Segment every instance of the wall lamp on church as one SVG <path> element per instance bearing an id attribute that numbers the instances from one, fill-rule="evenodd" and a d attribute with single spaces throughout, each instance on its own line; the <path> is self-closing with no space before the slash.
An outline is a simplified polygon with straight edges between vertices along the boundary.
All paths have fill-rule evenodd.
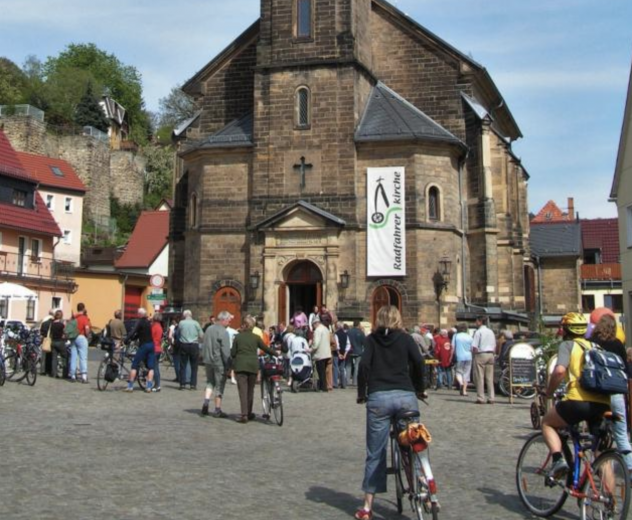
<path id="1" fill-rule="evenodd" d="M 450 275 L 451 271 L 452 261 L 448 256 L 443 256 L 439 261 L 439 266 L 433 277 L 433 281 L 437 298 L 440 298 L 442 293 L 447 290 L 450 282 Z"/>
<path id="2" fill-rule="evenodd" d="M 258 289 L 260 282 L 260 275 L 258 271 L 256 271 L 250 275 L 249 280 L 249 284 L 251 289 L 256 291 Z"/>
<path id="3" fill-rule="evenodd" d="M 342 289 L 346 289 L 349 287 L 350 281 L 350 275 L 346 269 L 340 276 L 340 286 Z"/>

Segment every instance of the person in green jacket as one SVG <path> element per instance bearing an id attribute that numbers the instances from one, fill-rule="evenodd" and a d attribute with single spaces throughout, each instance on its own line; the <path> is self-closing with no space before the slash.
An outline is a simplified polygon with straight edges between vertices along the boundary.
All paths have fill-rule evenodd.
<path id="1" fill-rule="evenodd" d="M 233 368 L 235 372 L 241 407 L 241 415 L 236 422 L 246 423 L 250 420 L 254 420 L 256 415 L 253 413 L 254 391 L 259 367 L 258 350 L 261 350 L 270 355 L 277 355 L 277 352 L 266 346 L 260 337 L 253 333 L 253 329 L 256 323 L 254 319 L 250 316 L 246 316 L 242 323 L 242 330 L 235 338 L 231 350 L 231 356 L 233 360 Z"/>

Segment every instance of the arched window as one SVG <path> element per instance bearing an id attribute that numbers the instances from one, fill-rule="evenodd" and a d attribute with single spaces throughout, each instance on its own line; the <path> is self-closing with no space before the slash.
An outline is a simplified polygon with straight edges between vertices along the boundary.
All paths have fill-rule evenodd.
<path id="1" fill-rule="evenodd" d="M 296 92 L 296 126 L 299 128 L 309 128 L 311 121 L 310 115 L 311 109 L 310 90 L 306 87 L 299 87 Z"/>
<path id="2" fill-rule="evenodd" d="M 440 193 L 439 188 L 435 186 L 431 186 L 428 191 L 428 219 L 431 221 L 441 221 L 441 204 Z"/>
<path id="3" fill-rule="evenodd" d="M 190 198 L 189 213 L 189 223 L 191 228 L 197 227 L 197 214 L 198 210 L 197 205 L 197 197 L 196 193 L 193 193 Z"/>
<path id="4" fill-rule="evenodd" d="M 312 39 L 312 27 L 313 11 L 312 0 L 296 0 L 296 10 L 295 33 L 296 39 Z"/>

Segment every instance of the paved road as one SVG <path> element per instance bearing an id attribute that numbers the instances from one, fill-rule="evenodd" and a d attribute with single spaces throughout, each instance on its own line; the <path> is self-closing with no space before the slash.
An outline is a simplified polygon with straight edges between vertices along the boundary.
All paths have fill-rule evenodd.
<path id="1" fill-rule="evenodd" d="M 90 361 L 90 373 L 94 377 L 88 386 L 40 377 L 34 387 L 8 382 L 0 390 L 0 514 L 3 519 L 217 519 L 349 519 L 360 502 L 364 455 L 364 407 L 356 405 L 354 390 L 338 390 L 328 395 L 309 393 L 285 394 L 286 423 L 282 428 L 259 421 L 243 425 L 228 419 L 200 418 L 202 391 L 177 391 L 175 383 L 165 382 L 161 394 L 121 393 L 122 385 L 100 393 L 95 385 L 96 361 Z M 515 459 L 525 437 L 531 433 L 528 404 L 474 405 L 474 397 L 462 398 L 455 392 L 445 390 L 432 393 L 429 407 L 422 405 L 423 419 L 433 435 L 431 459 L 439 485 L 443 519 L 521 519 L 527 516 L 519 501 L 514 482 Z M 375 519 L 413 518 L 408 510 L 402 518 L 395 513 L 392 490 L 377 501 Z M 236 387 L 229 385 L 223 409 L 235 417 L 239 409 Z M 576 518 L 577 511 L 569 500 L 562 517 Z"/>

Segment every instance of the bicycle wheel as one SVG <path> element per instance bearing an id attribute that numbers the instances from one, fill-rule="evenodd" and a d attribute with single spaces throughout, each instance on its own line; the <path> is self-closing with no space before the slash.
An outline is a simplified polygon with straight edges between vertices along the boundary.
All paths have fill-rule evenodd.
<path id="1" fill-rule="evenodd" d="M 505 396 L 509 396 L 510 383 L 509 378 L 509 372 L 508 367 L 502 370 L 498 384 L 499 389 L 501 393 Z"/>
<path id="2" fill-rule="evenodd" d="M 109 359 L 103 359 L 99 365 L 97 372 L 97 386 L 100 391 L 105 391 L 109 383 L 105 378 L 105 373 L 108 365 L 110 361 Z"/>
<path id="3" fill-rule="evenodd" d="M 0 386 L 3 386 L 5 382 L 6 378 L 6 373 L 4 361 L 0 354 Z"/>
<path id="4" fill-rule="evenodd" d="M 9 351 L 4 359 L 5 375 L 7 379 L 11 380 L 15 374 L 18 369 L 19 363 L 19 359 L 14 351 Z"/>
<path id="5" fill-rule="evenodd" d="M 269 419 L 271 410 L 271 399 L 269 386 L 268 381 L 265 377 L 262 377 L 260 385 L 261 387 L 261 394 L 263 413 L 264 418 Z"/>
<path id="6" fill-rule="evenodd" d="M 524 387 L 514 387 L 513 391 L 515 396 L 522 399 L 532 399 L 535 397 L 537 392 L 535 388 L 531 386 Z"/>
<path id="7" fill-rule="evenodd" d="M 271 401 L 272 409 L 276 422 L 278 426 L 282 426 L 284 418 L 282 397 L 282 393 L 278 382 L 271 383 Z"/>
<path id="8" fill-rule="evenodd" d="M 9 378 L 15 382 L 19 382 L 23 380 L 26 376 L 26 360 L 15 352 L 11 358 L 10 364 L 12 362 L 13 370 Z"/>
<path id="9" fill-rule="evenodd" d="M 580 516 L 582 520 L 609 519 L 607 520 L 626 519 L 628 514 L 630 498 L 630 478 L 623 457 L 614 451 L 608 451 L 601 454 L 592 465 L 592 474 L 594 485 L 587 478 L 582 488 L 582 492 L 588 496 L 580 501 Z"/>
<path id="10" fill-rule="evenodd" d="M 410 453 L 412 460 L 412 487 L 411 504 L 415 513 L 417 520 L 423 520 L 424 513 L 426 509 L 425 501 L 429 499 L 429 492 L 426 479 L 425 479 L 419 454 L 411 452 Z"/>
<path id="11" fill-rule="evenodd" d="M 400 449 L 396 439 L 391 437 L 391 469 L 395 478 L 396 497 L 397 511 L 400 515 L 403 511 L 403 494 L 404 496 L 402 474 Z"/>
<path id="12" fill-rule="evenodd" d="M 567 493 L 562 482 L 557 482 L 547 478 L 546 475 L 552 459 L 548 448 L 544 442 L 543 434 L 539 432 L 532 435 L 522 448 L 518 458 L 516 469 L 516 483 L 520 498 L 529 511 L 537 516 L 548 517 L 559 511 L 566 501 Z M 563 445 L 565 456 L 568 452 L 568 447 Z M 572 478 L 570 470 L 568 479 Z"/>
<path id="13" fill-rule="evenodd" d="M 144 362 L 141 362 L 137 371 L 136 380 L 142 390 L 145 390 L 147 382 L 147 378 L 149 371 L 146 366 Z"/>
<path id="14" fill-rule="evenodd" d="M 26 381 L 29 386 L 33 386 L 36 382 L 37 378 L 37 364 L 36 360 L 32 359 L 25 360 L 25 369 L 24 374 Z"/>

